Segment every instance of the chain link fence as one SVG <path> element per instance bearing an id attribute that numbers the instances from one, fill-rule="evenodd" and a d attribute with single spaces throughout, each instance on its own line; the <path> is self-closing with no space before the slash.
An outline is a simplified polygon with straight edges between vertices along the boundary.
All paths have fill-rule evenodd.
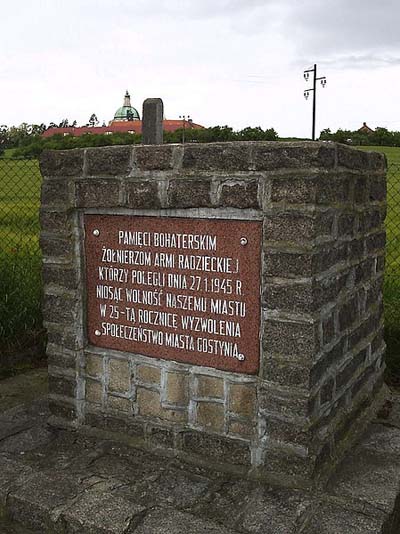
<path id="1" fill-rule="evenodd" d="M 43 347 L 44 336 L 42 327 L 40 306 L 41 294 L 39 234 L 39 214 L 41 177 L 37 160 L 29 159 L 0 159 L 0 340 L 1 366 L 9 352 L 23 351 L 27 348 L 37 350 Z M 388 209 L 386 221 L 387 237 L 386 269 L 385 274 L 385 301 L 386 339 L 388 346 L 388 363 L 396 376 L 400 378 L 400 163 L 391 163 L 388 168 Z"/>
<path id="2" fill-rule="evenodd" d="M 39 246 L 39 214 L 41 177 L 37 160 L 29 159 L 0 159 L 0 325 L 0 367 L 37 357 L 39 353 L 43 352 L 44 336 L 41 317 L 41 258 Z"/>

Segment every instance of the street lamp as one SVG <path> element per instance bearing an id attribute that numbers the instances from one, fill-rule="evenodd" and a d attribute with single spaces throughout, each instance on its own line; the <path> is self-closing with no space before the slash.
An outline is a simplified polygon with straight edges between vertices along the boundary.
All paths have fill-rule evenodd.
<path id="1" fill-rule="evenodd" d="M 190 115 L 180 115 L 179 118 L 182 119 L 182 126 L 183 130 L 182 135 L 182 144 L 186 143 L 185 142 L 185 132 L 186 120 L 189 121 L 190 121 Z"/>
<path id="2" fill-rule="evenodd" d="M 315 130 L 316 108 L 316 82 L 319 80 L 323 88 L 326 86 L 326 78 L 325 76 L 317 78 L 317 65 L 314 63 L 314 67 L 306 70 L 303 73 L 305 81 L 308 82 L 311 73 L 313 73 L 313 87 L 305 90 L 304 92 L 304 96 L 306 100 L 310 97 L 310 92 L 313 92 L 313 101 L 312 124 L 312 140 L 315 141 Z"/>

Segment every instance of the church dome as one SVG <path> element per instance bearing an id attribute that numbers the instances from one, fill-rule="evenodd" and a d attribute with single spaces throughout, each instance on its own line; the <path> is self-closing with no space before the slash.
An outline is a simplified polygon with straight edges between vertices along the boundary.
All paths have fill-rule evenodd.
<path id="1" fill-rule="evenodd" d="M 114 116 L 114 121 L 124 121 L 141 120 L 138 112 L 135 108 L 131 106 L 130 96 L 127 90 L 124 99 L 124 103 L 122 107 L 118 108 Z"/>

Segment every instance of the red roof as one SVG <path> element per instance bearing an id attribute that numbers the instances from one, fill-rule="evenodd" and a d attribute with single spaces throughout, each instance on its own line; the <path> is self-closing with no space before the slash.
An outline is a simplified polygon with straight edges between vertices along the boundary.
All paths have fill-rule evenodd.
<path id="1" fill-rule="evenodd" d="M 140 134 L 142 130 L 142 121 L 138 120 L 133 121 L 112 121 L 109 126 L 93 127 L 89 126 L 75 127 L 54 127 L 47 130 L 41 135 L 44 137 L 50 137 L 57 134 L 79 136 L 89 133 L 94 134 L 102 134 L 118 132 L 123 133 L 132 132 Z M 163 130 L 169 132 L 173 132 L 183 127 L 183 120 L 163 120 Z M 185 121 L 185 129 L 202 129 L 204 127 L 193 122 Z"/>

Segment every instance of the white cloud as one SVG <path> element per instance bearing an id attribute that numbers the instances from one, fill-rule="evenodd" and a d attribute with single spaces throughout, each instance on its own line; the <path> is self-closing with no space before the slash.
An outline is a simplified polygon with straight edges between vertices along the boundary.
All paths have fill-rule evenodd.
<path id="1" fill-rule="evenodd" d="M 396 28 L 400 7 L 394 0 L 382 0 L 379 4 L 370 0 L 305 0 L 300 3 L 290 0 L 45 0 L 36 2 L 21 0 L 16 5 L 4 4 L 0 24 L 2 46 L 0 57 L 0 122 L 10 124 L 58 121 L 66 117 L 84 123 L 94 111 L 100 119 L 110 120 L 122 101 L 124 91 L 129 88 L 135 106 L 140 110 L 142 101 L 149 96 L 162 96 L 169 119 L 188 112 L 197 121 L 206 125 L 228 124 L 238 128 L 250 125 L 273 126 L 282 135 L 308 136 L 310 132 L 310 103 L 303 100 L 303 69 L 316 62 L 328 81 L 327 89 L 318 92 L 318 127 L 357 128 L 363 121 L 400 128 L 395 115 L 400 57 L 398 50 L 400 35 Z"/>

